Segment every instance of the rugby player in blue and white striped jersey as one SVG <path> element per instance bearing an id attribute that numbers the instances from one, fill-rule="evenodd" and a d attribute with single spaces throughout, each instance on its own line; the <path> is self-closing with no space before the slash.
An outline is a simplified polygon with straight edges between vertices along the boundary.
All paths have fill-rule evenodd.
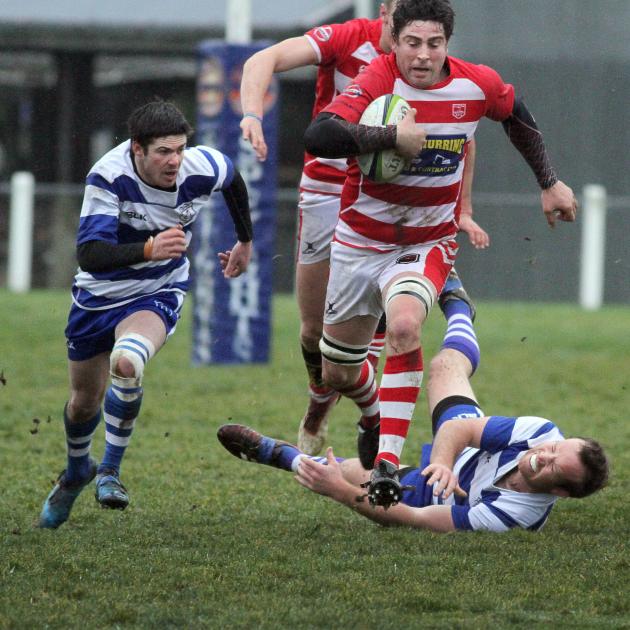
<path id="1" fill-rule="evenodd" d="M 600 444 L 589 438 L 565 438 L 554 423 L 546 419 L 530 416 L 521 417 L 485 416 L 478 406 L 469 379 L 479 360 L 478 347 L 469 345 L 474 333 L 471 321 L 465 317 L 466 305 L 455 299 L 459 304 L 458 322 L 449 327 L 441 350 L 431 362 L 427 392 L 433 421 L 434 441 L 423 446 L 420 464 L 417 468 L 401 467 L 399 471 L 399 486 L 392 485 L 392 492 L 400 492 L 399 502 L 388 509 L 369 504 L 361 488 L 369 485 L 371 472 L 362 468 L 358 459 L 335 458 L 331 447 L 324 457 L 309 457 L 285 442 L 266 437 L 244 425 L 224 425 L 219 429 L 218 438 L 228 451 L 241 458 L 294 472 L 297 482 L 315 492 L 327 496 L 384 525 L 400 525 L 439 532 L 480 530 L 504 532 L 516 527 L 538 532 L 543 527 L 556 500 L 561 497 L 584 497 L 602 488 L 608 478 L 608 462 Z"/>
<path id="2" fill-rule="evenodd" d="M 40 527 L 55 528 L 67 520 L 76 497 L 96 475 L 96 499 L 103 507 L 125 509 L 130 498 L 119 477 L 120 465 L 141 407 L 144 366 L 175 330 L 189 283 L 189 262 L 186 255 L 194 222 L 200 212 L 209 210 L 211 193 L 222 192 L 235 225 L 237 240 L 232 249 L 218 254 L 225 278 L 235 278 L 247 270 L 252 250 L 252 227 L 246 185 L 228 156 L 208 146 L 186 147 L 193 128 L 173 104 L 155 100 L 133 111 L 128 121 L 130 139 L 108 152 L 93 166 L 87 178 L 77 240 L 78 271 L 72 289 L 72 304 L 66 329 L 71 394 L 64 410 L 68 465 L 44 503 L 39 522 Z M 99 467 L 89 455 L 92 437 L 100 421 L 103 398 L 106 442 L 104 457 Z"/>

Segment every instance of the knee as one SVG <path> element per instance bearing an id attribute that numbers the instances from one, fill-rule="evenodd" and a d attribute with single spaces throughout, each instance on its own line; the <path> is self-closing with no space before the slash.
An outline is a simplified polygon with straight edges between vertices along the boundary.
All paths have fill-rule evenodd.
<path id="1" fill-rule="evenodd" d="M 323 365 L 322 378 L 325 384 L 329 387 L 338 391 L 343 390 L 353 385 L 354 383 L 351 372 L 343 366 L 329 363 L 325 361 Z"/>
<path id="2" fill-rule="evenodd" d="M 315 352 L 319 349 L 318 345 L 321 338 L 322 337 L 323 325 L 321 320 L 305 319 L 301 322 L 300 333 L 300 341 L 303 347 L 310 351 Z"/>
<path id="3" fill-rule="evenodd" d="M 126 356 L 122 356 L 118 358 L 117 362 L 111 364 L 110 367 L 112 375 L 118 376 L 124 378 L 136 378 L 142 374 L 138 375 L 136 371 L 136 367 Z"/>
<path id="4" fill-rule="evenodd" d="M 85 422 L 94 416 L 99 410 L 101 401 L 105 391 L 90 393 L 74 390 L 70 394 L 66 409 L 66 415 L 71 421 L 80 422 Z"/>
<path id="5" fill-rule="evenodd" d="M 147 338 L 142 335 L 134 333 L 129 333 L 121 336 L 116 342 L 110 355 L 110 370 L 112 377 L 128 379 L 132 378 L 136 380 L 138 386 L 141 384 L 145 365 L 150 358 L 155 354 L 155 348 L 152 342 Z"/>
<path id="6" fill-rule="evenodd" d="M 419 319 L 409 312 L 408 314 L 401 314 L 388 320 L 387 325 L 387 342 L 394 348 L 398 349 L 399 352 L 406 351 L 416 348 L 420 345 L 420 335 L 421 323 Z"/>
<path id="7" fill-rule="evenodd" d="M 324 334 L 319 344 L 320 350 L 324 359 L 322 377 L 326 385 L 339 391 L 354 385 L 368 354 L 368 347 L 348 344 Z"/>

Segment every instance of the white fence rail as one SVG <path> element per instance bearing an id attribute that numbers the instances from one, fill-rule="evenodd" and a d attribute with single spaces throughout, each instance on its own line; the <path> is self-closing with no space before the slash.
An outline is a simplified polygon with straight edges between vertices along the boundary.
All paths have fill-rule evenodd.
<path id="1" fill-rule="evenodd" d="M 7 288 L 14 292 L 25 292 L 31 289 L 31 269 L 33 254 L 33 216 L 35 195 L 48 195 L 69 194 L 81 196 L 83 186 L 76 184 L 36 184 L 31 173 L 21 172 L 14 174 L 9 185 L 0 183 L 0 194 L 8 194 L 10 198 L 9 235 L 7 263 Z M 630 198 L 609 196 L 603 186 L 591 184 L 584 187 L 580 200 L 579 222 L 581 230 L 579 282 L 578 300 L 581 307 L 587 310 L 598 310 L 602 305 L 605 285 L 606 217 L 609 210 L 630 210 Z M 475 205 L 490 207 L 529 206 L 540 203 L 536 194 L 474 193 Z M 297 201 L 296 189 L 286 188 L 278 190 L 278 202 L 293 203 Z"/>

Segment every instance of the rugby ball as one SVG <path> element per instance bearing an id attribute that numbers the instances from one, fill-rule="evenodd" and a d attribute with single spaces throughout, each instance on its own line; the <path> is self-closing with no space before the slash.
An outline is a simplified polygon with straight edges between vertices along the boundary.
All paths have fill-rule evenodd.
<path id="1" fill-rule="evenodd" d="M 373 181 L 380 182 L 388 181 L 399 175 L 405 164 L 404 158 L 394 150 L 390 149 L 357 156 L 358 167 L 364 175 Z M 379 97 L 370 103 L 361 116 L 359 124 L 371 126 L 379 126 L 394 125 L 400 122 L 411 106 L 401 97 L 393 94 L 387 94 Z"/>

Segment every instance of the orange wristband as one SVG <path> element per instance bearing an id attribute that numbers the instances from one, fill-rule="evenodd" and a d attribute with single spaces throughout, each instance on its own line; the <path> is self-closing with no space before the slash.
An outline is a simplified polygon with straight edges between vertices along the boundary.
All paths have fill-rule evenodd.
<path id="1" fill-rule="evenodd" d="M 151 260 L 153 245 L 154 237 L 150 236 L 146 242 L 145 241 L 143 252 L 145 260 Z"/>

